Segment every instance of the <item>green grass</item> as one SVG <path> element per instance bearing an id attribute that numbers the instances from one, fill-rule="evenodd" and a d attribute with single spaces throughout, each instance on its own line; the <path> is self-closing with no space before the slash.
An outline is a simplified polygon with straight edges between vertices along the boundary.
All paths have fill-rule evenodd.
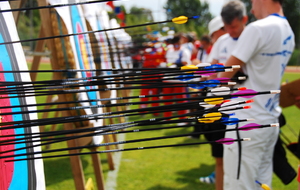
<path id="1" fill-rule="evenodd" d="M 206 190 L 213 190 L 215 186 L 199 183 L 198 177 L 207 175 L 214 170 L 214 160 L 211 156 L 210 145 L 197 145 L 195 146 L 186 146 L 182 147 L 132 151 L 124 152 L 122 154 L 121 166 L 118 175 L 117 183 L 118 185 L 117 190 L 197 190 L 201 189 Z M 44 162 L 47 190 L 75 189 L 70 163 L 68 157 L 45 159 Z M 192 128 L 175 129 L 134 133 L 126 134 L 126 140 L 133 139 L 160 136 L 187 133 L 192 131 Z M 164 144 L 174 144 L 194 142 L 199 141 L 185 138 L 175 138 L 166 140 L 145 142 L 144 143 L 126 144 L 124 148 L 161 145 Z M 283 110 L 287 119 L 288 125 L 298 132 L 297 128 L 300 123 L 298 117 L 300 110 L 293 106 Z M 91 155 L 81 156 L 86 181 L 90 176 L 96 186 L 91 159 Z M 297 185 L 296 179 L 287 186 L 283 185 L 275 175 L 273 178 L 273 190 L 296 189 Z M 291 81 L 299 78 L 299 74 L 288 73 L 283 76 L 283 81 Z M 290 162 L 296 170 L 299 161 L 287 150 L 287 155 Z M 105 154 L 100 154 L 103 167 L 103 172 L 106 177 L 108 170 L 108 166 Z M 281 131 L 295 142 L 297 139 L 286 125 Z M 38 76 L 38 80 L 44 80 L 51 79 L 51 74 L 43 74 Z M 143 119 L 139 116 L 129 118 L 131 120 L 140 120 L 154 117 L 150 115 L 146 115 Z M 58 143 L 50 147 L 53 148 L 66 147 L 66 143 Z M 44 102 L 46 97 L 37 97 L 37 102 L 41 103 Z M 42 63 L 40 69 L 49 69 L 50 66 Z M 141 128 L 155 127 L 159 126 L 146 126 Z M 62 129 L 61 124 L 57 129 Z M 205 141 L 202 136 L 200 141 Z M 134 94 L 138 94 L 138 91 L 134 91 Z M 45 128 L 49 131 L 49 125 Z"/>

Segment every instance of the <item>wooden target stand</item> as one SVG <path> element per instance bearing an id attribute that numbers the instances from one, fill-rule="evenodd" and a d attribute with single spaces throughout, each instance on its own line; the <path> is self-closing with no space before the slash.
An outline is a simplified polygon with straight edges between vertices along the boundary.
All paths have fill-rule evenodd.
<path id="1" fill-rule="evenodd" d="M 85 184 L 85 179 L 81 161 L 80 156 L 71 156 L 70 161 L 76 190 L 94 189 L 90 178 Z M 57 51 L 54 39 L 50 39 L 46 40 L 38 40 L 35 48 L 35 52 L 43 52 L 46 45 L 51 54 L 50 60 L 52 69 L 56 70 L 59 69 L 63 69 L 57 64 L 59 59 L 56 53 Z M 46 36 L 54 36 L 54 34 L 50 23 L 51 19 L 50 10 L 48 9 L 39 9 L 42 22 L 42 24 L 39 35 L 39 39 Z M 104 179 L 102 171 L 101 161 L 98 154 L 91 154 L 94 170 L 95 176 L 97 183 L 97 190 L 104 190 Z M 71 140 L 67 141 L 67 147 L 75 147 L 85 145 L 91 142 L 92 138 L 83 138 L 80 140 Z M 32 63 L 31 70 L 38 70 L 42 56 L 38 55 L 33 57 Z M 19 1 L 10 1 L 11 7 L 14 8 L 21 8 L 26 2 L 26 0 L 21 0 Z M 107 153 L 107 159 L 110 170 L 114 170 L 114 165 L 113 160 L 112 153 Z M 61 114 L 64 118 L 72 115 L 73 114 L 68 111 L 63 111 L 55 114 L 55 117 Z M 53 73 L 53 80 L 58 80 L 63 78 L 62 74 L 58 73 Z M 74 129 L 74 124 L 69 123 L 64 124 L 64 129 L 67 130 Z M 59 102 L 64 102 L 68 101 L 65 95 L 58 95 Z M 44 0 L 39 0 L 38 3 L 39 6 L 48 6 L 47 2 Z M 111 137 L 107 135 L 104 135 L 104 142 L 112 142 Z M 13 12 L 16 24 L 19 17 L 19 11 Z M 118 91 L 118 95 L 122 94 L 122 96 L 128 96 L 129 91 Z M 109 98 L 109 94 L 105 91 L 103 94 L 99 94 L 101 98 Z M 37 73 L 30 73 L 32 81 L 36 81 Z M 105 124 L 113 123 L 112 117 L 111 119 L 105 120 Z M 47 98 L 47 102 L 51 102 L 53 97 L 50 94 Z M 70 150 L 69 153 L 79 153 L 79 150 Z M 105 112 L 111 112 L 110 108 L 102 110 Z M 119 118 L 119 122 L 123 122 L 126 120 L 123 118 Z M 112 136 L 113 141 L 116 141 L 116 136 Z M 94 148 L 89 151 L 96 151 L 98 148 Z M 92 127 L 89 123 L 84 127 Z M 119 106 L 117 109 L 118 111 L 123 110 Z M 55 128 L 55 124 L 51 128 L 53 131 Z M 104 147 L 108 150 L 110 150 L 109 146 Z M 104 104 L 108 104 L 110 102 L 101 102 Z M 66 107 L 69 105 L 62 105 L 62 107 Z M 45 130 L 42 126 L 41 131 Z M 72 134 L 68 135 L 72 137 Z"/>

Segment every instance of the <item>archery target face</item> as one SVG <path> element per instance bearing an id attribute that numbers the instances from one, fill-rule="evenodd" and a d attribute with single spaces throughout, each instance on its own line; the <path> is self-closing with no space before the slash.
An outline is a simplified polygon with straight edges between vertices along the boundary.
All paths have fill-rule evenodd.
<path id="1" fill-rule="evenodd" d="M 42 160 L 36 160 L 12 162 L 4 162 L 8 159 L 0 159 L 0 189 L 19 190 L 21 186 L 23 190 L 41 190 L 45 189 L 44 173 Z M 0 45 L 0 70 L 8 71 L 28 70 L 27 65 L 23 51 L 20 43 L 16 43 L 14 44 L 5 44 Z M 11 12 L 0 13 L 0 43 L 6 42 L 17 41 L 19 40 L 13 17 Z M 13 97 L 21 94 L 10 94 L 8 95 L 1 95 L 3 99 L 0 99 L 0 106 L 17 106 L 9 109 L 0 109 L 1 113 L 8 112 L 14 112 L 27 111 L 31 108 L 23 107 L 18 107 L 21 105 L 27 105 L 27 102 L 34 104 L 35 100 L 31 98 L 23 97 Z M 0 80 L 13 82 L 18 81 L 31 81 L 28 73 L 21 74 L 19 73 L 2 73 L 0 76 Z M 21 136 L 14 138 L 22 138 L 24 133 L 30 133 L 38 131 L 38 127 L 33 127 L 17 128 L 4 130 L 0 130 L 0 135 L 16 134 Z M 36 114 L 14 114 L 10 115 L 2 116 L 1 123 L 13 121 L 19 121 L 36 119 Z M 10 150 L 16 148 L 23 148 L 32 143 L 19 143 L 21 144 L 7 145 L 0 146 L 1 151 Z M 8 154 L 19 154 L 41 150 L 38 148 L 29 148 L 16 151 Z M 9 2 L 0 2 L 0 10 L 10 9 Z M 17 158 L 26 158 L 29 156 L 21 156 Z M 4 137 L 0 139 L 3 140 L 9 139 Z M 1 126 L 1 128 L 8 127 L 6 126 Z M 1 155 L 7 155 L 6 153 Z M 10 160 L 14 158 L 9 158 Z"/>
<path id="2" fill-rule="evenodd" d="M 5 158 L 7 159 L 0 159 L 0 172 L 1 172 L 0 187 L 2 189 L 8 189 L 10 183 L 12 179 L 13 174 L 14 166 L 13 162 L 5 162 L 5 160 L 9 160 L 9 158 Z M 2 115 L 4 116 L 0 116 L 0 123 L 13 121 L 12 116 L 10 115 Z M 7 98 L 3 98 L 5 99 L 0 99 L 0 106 L 2 107 L 7 106 L 11 106 L 10 100 Z M 9 135 L 15 134 L 13 129 L 9 129 L 7 130 L 0 130 L 0 136 Z M 0 146 L 0 152 L 10 150 L 14 148 L 14 145 L 3 145 L 5 146 Z M 13 110 L 10 108 L 6 109 L 1 109 L 0 112 L 3 113 L 7 112 L 11 112 Z M 3 73 L 0 73 L 0 81 L 6 81 Z M 9 153 L 3 154 L 3 156 L 8 155 L 13 155 L 13 152 Z M 0 63 L 0 71 L 3 71 L 2 63 Z M 0 95 L 0 98 L 7 97 L 9 96 L 7 95 Z M 12 137 L 8 138 L 5 139 L 12 139 Z M 2 137 L 1 140 L 5 140 Z M 0 49 L 1 51 L 1 46 Z"/>

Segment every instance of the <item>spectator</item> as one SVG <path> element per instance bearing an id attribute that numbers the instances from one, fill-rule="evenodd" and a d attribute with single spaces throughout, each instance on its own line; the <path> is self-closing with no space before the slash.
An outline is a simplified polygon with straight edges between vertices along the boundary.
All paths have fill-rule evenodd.
<path id="1" fill-rule="evenodd" d="M 211 43 L 213 44 L 217 41 L 219 37 L 227 33 L 224 28 L 224 24 L 222 20 L 222 17 L 220 16 L 218 16 L 216 17 L 209 22 L 208 27 L 209 31 L 209 35 L 211 39 Z"/>
<path id="2" fill-rule="evenodd" d="M 209 36 L 207 35 L 203 35 L 205 36 L 202 36 L 200 40 L 201 46 L 198 51 L 196 59 L 195 59 L 192 61 L 194 65 L 196 65 L 200 63 L 206 63 L 208 61 L 208 57 L 212 48 L 211 40 Z"/>
<path id="3" fill-rule="evenodd" d="M 181 46 L 180 42 L 180 38 L 179 36 L 175 36 L 172 41 L 173 45 L 173 48 L 168 49 L 166 53 L 166 59 L 169 67 L 179 67 L 190 64 L 190 60 L 191 54 L 188 50 L 182 47 Z M 164 94 L 175 93 L 181 93 L 185 92 L 185 88 L 183 87 L 173 87 L 171 88 L 163 88 L 163 92 Z M 164 112 L 164 117 L 171 117 L 173 113 L 169 112 Z M 165 100 L 172 99 L 175 97 L 171 96 L 163 96 L 164 101 Z M 184 110 L 181 110 L 177 112 L 179 115 L 184 114 L 188 111 Z M 177 95 L 176 98 L 184 98 L 187 96 L 183 95 Z M 172 102 L 165 102 L 165 105 L 169 105 L 173 103 Z M 181 101 L 177 103 L 183 103 L 183 101 Z"/>

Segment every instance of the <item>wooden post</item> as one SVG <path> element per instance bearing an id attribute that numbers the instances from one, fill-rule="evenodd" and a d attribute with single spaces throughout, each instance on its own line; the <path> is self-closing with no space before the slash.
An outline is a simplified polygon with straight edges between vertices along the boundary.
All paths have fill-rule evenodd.
<path id="1" fill-rule="evenodd" d="M 85 182 L 81 161 L 79 156 L 72 156 L 71 155 L 70 160 L 72 167 L 72 171 L 76 190 L 84 190 L 85 188 Z M 40 13 L 42 21 L 42 25 L 45 36 L 53 36 L 53 33 L 49 23 L 51 21 L 50 17 L 50 13 L 49 9 L 40 9 Z M 46 39 L 47 46 L 53 55 L 56 51 L 54 41 L 53 39 L 48 39 L 47 41 Z M 55 56 L 51 56 L 50 60 L 52 64 L 51 65 L 53 69 L 58 69 L 57 61 L 57 57 Z M 73 147 L 77 146 L 76 141 L 77 140 L 68 140 L 67 143 L 68 147 Z M 72 124 L 71 123 L 67 123 L 63 125 L 66 130 L 74 128 Z M 39 0 L 38 3 L 39 6 L 46 6 L 48 5 L 45 0 Z M 59 73 L 54 73 L 53 78 L 56 79 L 61 79 L 62 77 Z M 64 102 L 66 101 L 63 95 L 59 95 L 59 100 Z M 62 116 L 69 116 L 68 112 L 64 111 Z M 70 153 L 78 152 L 78 150 L 71 150 Z"/>
<path id="2" fill-rule="evenodd" d="M 41 56 L 35 55 L 37 56 L 34 56 L 32 61 L 31 70 L 36 70 L 40 67 L 39 66 L 41 60 Z M 45 42 L 44 40 L 40 40 L 36 42 L 35 52 L 42 52 L 44 48 Z M 44 33 L 43 26 L 41 26 L 39 36 L 39 38 L 41 38 L 45 37 Z M 31 80 L 34 81 L 36 80 L 37 73 L 33 72 L 34 73 L 30 73 Z"/>
<path id="3" fill-rule="evenodd" d="M 97 186 L 98 190 L 104 190 L 104 177 L 102 171 L 103 171 L 102 169 L 101 160 L 99 156 L 99 154 L 94 154 L 90 155 L 92 156 L 94 171 L 97 184 Z M 96 148 L 92 148 L 91 151 L 97 151 L 97 149 Z"/>
<path id="4" fill-rule="evenodd" d="M 23 6 L 26 2 L 28 0 L 20 0 L 18 1 L 10 1 L 11 10 L 12 9 L 17 9 L 23 7 Z M 13 11 L 12 13 L 16 24 L 17 24 L 19 19 L 20 11 Z"/>

